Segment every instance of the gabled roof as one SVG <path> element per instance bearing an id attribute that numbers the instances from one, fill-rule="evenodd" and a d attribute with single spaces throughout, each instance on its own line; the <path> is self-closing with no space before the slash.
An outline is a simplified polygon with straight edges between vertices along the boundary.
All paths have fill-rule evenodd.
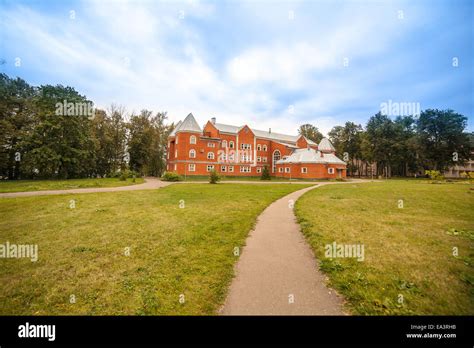
<path id="1" fill-rule="evenodd" d="M 335 149 L 331 142 L 327 138 L 323 138 L 320 142 L 317 149 L 323 152 L 335 152 Z"/>
<path id="2" fill-rule="evenodd" d="M 316 145 L 318 144 L 313 141 L 309 139 L 303 135 L 299 135 L 297 139 L 301 138 L 302 137 L 304 138 L 309 145 Z"/>
<path id="3" fill-rule="evenodd" d="M 175 128 L 174 133 L 175 134 L 179 132 L 185 131 L 196 132 L 202 132 L 202 131 L 200 127 L 191 112 L 182 122 L 179 126 Z"/>
<path id="4" fill-rule="evenodd" d="M 305 149 L 297 149 L 289 156 L 276 162 L 276 164 L 302 163 L 308 163 L 331 164 L 346 164 L 346 163 L 333 154 L 324 153 L 321 158 L 321 151 L 316 150 L 309 148 Z"/>

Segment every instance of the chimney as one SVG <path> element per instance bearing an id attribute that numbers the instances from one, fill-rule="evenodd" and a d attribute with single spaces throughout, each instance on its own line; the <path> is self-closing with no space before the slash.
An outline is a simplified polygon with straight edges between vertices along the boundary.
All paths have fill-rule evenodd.
<path id="1" fill-rule="evenodd" d="M 214 124 L 216 123 L 216 118 L 214 117 L 211 118 L 211 123 Z"/>
<path id="2" fill-rule="evenodd" d="M 269 128 L 269 134 L 271 134 L 271 128 Z"/>

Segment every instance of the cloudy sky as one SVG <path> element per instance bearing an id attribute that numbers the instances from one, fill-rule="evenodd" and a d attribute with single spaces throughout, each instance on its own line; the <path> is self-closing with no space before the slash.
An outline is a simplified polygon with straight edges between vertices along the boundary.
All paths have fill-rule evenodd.
<path id="1" fill-rule="evenodd" d="M 364 124 L 370 116 L 378 112 L 383 102 L 420 103 L 421 109 L 432 108 L 452 109 L 469 117 L 469 129 L 474 131 L 473 52 L 473 1 L 291 1 L 114 1 L 36 1 L 0 0 L 0 56 L 5 62 L 0 68 L 11 77 L 18 76 L 34 85 L 49 84 L 70 85 L 93 101 L 97 107 L 105 108 L 112 103 L 123 104 L 130 113 L 145 108 L 157 111 L 167 111 L 171 121 L 178 121 L 192 111 L 201 125 L 214 116 L 219 122 L 237 125 L 248 124 L 252 127 L 296 134 L 299 124 L 312 123 L 326 133 L 334 126 L 350 121 Z"/>

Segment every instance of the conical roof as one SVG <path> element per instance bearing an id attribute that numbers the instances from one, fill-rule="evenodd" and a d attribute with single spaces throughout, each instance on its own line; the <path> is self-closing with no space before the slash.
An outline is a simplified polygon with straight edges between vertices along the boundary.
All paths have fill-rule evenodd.
<path id="1" fill-rule="evenodd" d="M 322 152 L 335 152 L 335 149 L 331 142 L 327 138 L 323 138 L 320 142 L 318 146 L 318 150 Z"/>

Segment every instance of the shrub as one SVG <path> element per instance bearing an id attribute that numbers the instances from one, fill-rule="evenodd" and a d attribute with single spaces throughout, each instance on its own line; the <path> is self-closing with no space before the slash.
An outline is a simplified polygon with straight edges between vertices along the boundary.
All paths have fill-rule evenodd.
<path id="1" fill-rule="evenodd" d="M 120 176 L 119 180 L 122 181 L 126 181 L 127 177 L 127 174 L 124 170 L 120 175 Z"/>
<path id="2" fill-rule="evenodd" d="M 161 179 L 164 181 L 180 181 L 182 180 L 181 176 L 176 173 L 172 172 L 166 172 L 162 175 Z"/>
<path id="3" fill-rule="evenodd" d="M 216 184 L 220 179 L 220 178 L 218 174 L 215 170 L 213 170 L 210 172 L 209 179 L 209 183 L 214 184 Z"/>
<path id="4" fill-rule="evenodd" d="M 441 171 L 433 170 L 427 170 L 426 169 L 425 174 L 428 175 L 431 180 L 444 180 L 444 176 L 439 172 Z"/>
<path id="5" fill-rule="evenodd" d="M 263 180 L 271 180 L 271 178 L 269 170 L 267 165 L 265 165 L 262 170 L 261 177 L 260 179 Z"/>

